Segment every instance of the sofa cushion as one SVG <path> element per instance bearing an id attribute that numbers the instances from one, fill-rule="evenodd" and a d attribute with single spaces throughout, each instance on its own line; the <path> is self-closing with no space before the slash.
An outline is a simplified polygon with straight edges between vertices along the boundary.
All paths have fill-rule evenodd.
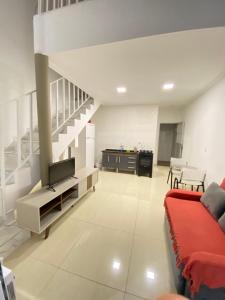
<path id="1" fill-rule="evenodd" d="M 219 218 L 218 222 L 221 227 L 225 233 L 225 213 Z"/>
<path id="2" fill-rule="evenodd" d="M 213 182 L 213 183 L 210 184 L 206 191 L 202 196 L 200 201 L 203 203 L 203 204 L 209 211 L 213 216 L 214 218 L 218 220 L 221 217 L 225 210 L 225 192 L 218 184 Z"/>
<path id="3" fill-rule="evenodd" d="M 168 219 L 170 224 L 171 234 L 173 241 L 174 249 L 177 256 L 177 261 L 178 265 L 185 265 L 191 254 L 199 251 L 203 251 L 220 255 L 225 255 L 225 235 L 219 225 L 204 206 L 199 202 L 179 199 L 168 197 L 165 201 L 165 206 Z"/>

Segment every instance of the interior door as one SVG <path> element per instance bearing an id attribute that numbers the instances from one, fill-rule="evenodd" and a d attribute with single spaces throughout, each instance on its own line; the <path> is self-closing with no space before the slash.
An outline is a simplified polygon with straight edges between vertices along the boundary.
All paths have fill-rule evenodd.
<path id="1" fill-rule="evenodd" d="M 159 144 L 158 149 L 158 165 L 169 165 L 171 157 L 180 158 L 182 157 L 183 147 L 184 127 L 184 123 L 178 123 L 174 124 L 160 124 Z"/>
<path id="2" fill-rule="evenodd" d="M 158 165 L 168 165 L 170 164 L 170 160 L 173 155 L 173 151 L 176 138 L 176 124 L 161 124 L 160 127 L 159 143 L 158 150 Z"/>

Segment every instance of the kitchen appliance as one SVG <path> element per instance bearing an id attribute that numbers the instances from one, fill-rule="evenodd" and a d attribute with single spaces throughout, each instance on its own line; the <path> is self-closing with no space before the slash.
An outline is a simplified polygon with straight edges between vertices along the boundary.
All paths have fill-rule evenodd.
<path id="1" fill-rule="evenodd" d="M 147 176 L 152 177 L 153 163 L 153 153 L 152 151 L 144 150 L 140 150 L 138 154 L 137 161 L 137 175 L 140 176 Z"/>

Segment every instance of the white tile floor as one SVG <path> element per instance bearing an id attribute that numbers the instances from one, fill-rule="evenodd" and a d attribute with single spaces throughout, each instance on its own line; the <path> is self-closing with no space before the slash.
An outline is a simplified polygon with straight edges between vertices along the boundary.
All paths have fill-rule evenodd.
<path id="1" fill-rule="evenodd" d="M 128 300 L 153 299 L 162 293 L 174 290 L 170 273 L 164 234 L 164 211 L 163 204 L 164 196 L 168 189 L 166 182 L 167 168 L 161 167 L 155 169 L 153 178 L 141 177 L 134 175 L 109 172 L 100 172 L 100 179 L 95 192 L 90 192 L 81 201 L 53 226 L 49 237 L 46 241 L 36 236 L 29 240 L 24 244 L 6 260 L 5 264 L 15 272 L 18 300 L 34 300 L 38 299 L 59 300 L 65 299 L 88 300 Z"/>

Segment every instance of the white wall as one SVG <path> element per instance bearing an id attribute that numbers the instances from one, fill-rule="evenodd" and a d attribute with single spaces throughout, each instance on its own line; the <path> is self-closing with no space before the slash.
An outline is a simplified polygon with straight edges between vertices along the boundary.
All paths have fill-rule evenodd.
<path id="1" fill-rule="evenodd" d="M 57 80 L 62 77 L 60 74 L 53 70 L 54 69 L 49 68 L 48 76 L 49 78 L 49 83 L 50 83 Z"/>
<path id="2" fill-rule="evenodd" d="M 96 161 L 101 162 L 101 151 L 107 148 L 112 148 L 119 149 L 121 144 L 128 149 L 133 149 L 135 146 L 138 147 L 140 143 L 145 150 L 153 150 L 155 155 L 158 119 L 158 106 L 148 105 L 133 105 L 131 106 L 101 106 L 92 120 L 96 127 Z"/>
<path id="3" fill-rule="evenodd" d="M 5 1 L 0 1 L 0 35 L 1 39 L 0 56 L 0 76 L 1 100 L 5 100 L 14 98 L 32 90 L 35 89 L 34 57 L 33 42 L 33 16 L 35 4 L 34 0 L 9 0 Z"/>
<path id="4" fill-rule="evenodd" d="M 184 115 L 183 107 L 173 107 L 169 106 L 171 107 L 160 107 L 159 112 L 159 123 L 169 124 L 173 123 L 172 124 L 183 122 L 184 117 L 183 113 Z"/>
<path id="5" fill-rule="evenodd" d="M 35 89 L 34 49 L 33 42 L 33 16 L 35 5 L 35 0 L 8 0 L 6 1 L 0 1 L 0 36 L 1 40 L 0 53 L 0 102 L 7 102 Z M 5 145 L 9 145 L 17 135 L 16 102 L 12 102 L 4 108 L 4 122 L 1 124 L 8 124 L 3 128 Z M 27 112 L 27 104 L 23 101 L 22 106 L 22 110 L 24 117 L 19 121 L 22 121 L 22 131 L 24 132 L 29 125 L 29 122 Z"/>
<path id="6" fill-rule="evenodd" d="M 184 149 L 184 157 L 186 157 L 189 163 L 194 166 L 207 170 L 207 182 L 215 181 L 220 182 L 225 176 L 225 137 L 224 133 L 225 125 L 225 78 L 187 107 L 185 114 L 185 126 Z"/>

